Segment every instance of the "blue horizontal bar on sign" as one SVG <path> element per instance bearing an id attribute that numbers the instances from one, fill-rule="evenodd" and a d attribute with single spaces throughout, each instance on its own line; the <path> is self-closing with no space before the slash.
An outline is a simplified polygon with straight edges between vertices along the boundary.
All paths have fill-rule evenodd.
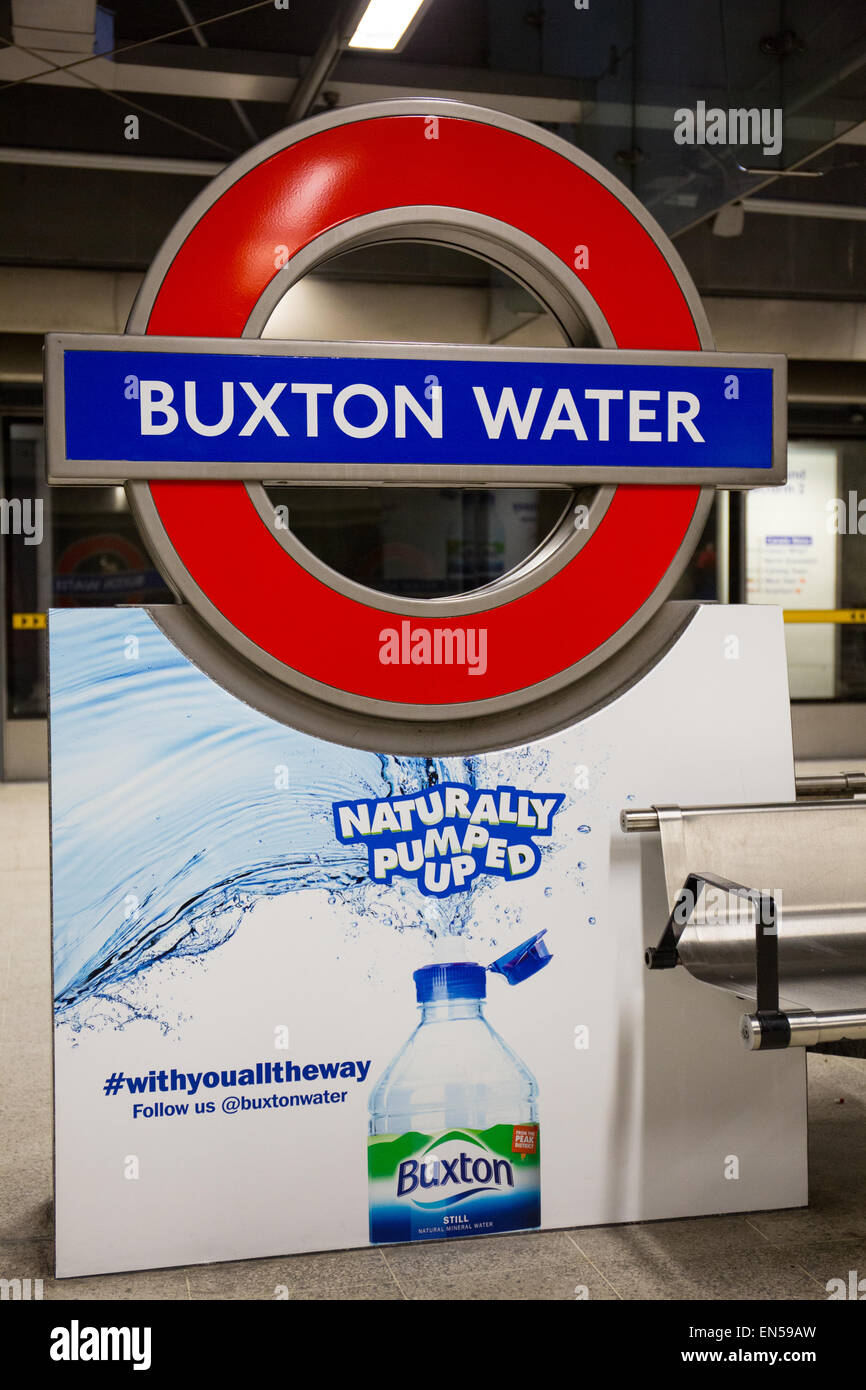
<path id="1" fill-rule="evenodd" d="M 457 470 L 470 482 L 514 471 L 527 479 L 652 481 L 659 472 L 666 480 L 761 483 L 780 480 L 774 475 L 774 366 L 715 364 L 713 354 L 673 354 L 689 361 L 642 361 L 590 359 L 562 360 L 566 354 L 522 360 L 474 356 L 425 356 L 281 355 L 271 352 L 157 350 L 151 339 L 147 351 L 77 348 L 62 351 L 64 462 L 116 466 L 117 476 L 285 478 L 312 482 L 396 477 L 441 479 Z"/>

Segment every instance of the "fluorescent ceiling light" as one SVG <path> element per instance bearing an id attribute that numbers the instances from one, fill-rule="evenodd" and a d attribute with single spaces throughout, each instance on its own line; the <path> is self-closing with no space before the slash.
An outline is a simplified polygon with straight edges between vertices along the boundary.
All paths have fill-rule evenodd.
<path id="1" fill-rule="evenodd" d="M 358 48 L 384 50 L 394 50 L 403 38 L 427 0 L 369 0 L 367 7 L 349 43 L 349 48 Z"/>

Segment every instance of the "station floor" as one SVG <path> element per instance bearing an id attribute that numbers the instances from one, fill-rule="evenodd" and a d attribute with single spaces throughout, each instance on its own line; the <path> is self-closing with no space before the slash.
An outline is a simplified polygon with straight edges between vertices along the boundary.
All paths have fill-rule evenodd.
<path id="1" fill-rule="evenodd" d="M 46 786 L 34 784 L 0 784 L 0 1278 L 43 1279 L 43 1299 L 274 1299 L 277 1286 L 285 1286 L 291 1299 L 432 1300 L 558 1300 L 589 1299 L 826 1300 L 829 1279 L 849 1280 L 849 1271 L 866 1271 L 866 1059 L 809 1055 L 811 1200 L 808 1209 L 507 1236 L 419 1246 L 368 1249 L 58 1281 L 52 1278 L 50 1070 L 49 896 Z"/>

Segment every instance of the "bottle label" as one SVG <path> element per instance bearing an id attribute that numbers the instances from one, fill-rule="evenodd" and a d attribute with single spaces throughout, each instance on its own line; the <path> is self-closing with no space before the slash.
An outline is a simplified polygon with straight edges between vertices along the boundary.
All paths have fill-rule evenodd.
<path id="1" fill-rule="evenodd" d="M 457 1128 L 430 1134 L 413 1131 L 400 1135 L 374 1135 L 368 1141 L 371 1243 L 400 1242 L 536 1228 L 540 1226 L 540 1159 L 539 1126 L 531 1122 L 512 1125 L 502 1124 L 483 1130 Z"/>

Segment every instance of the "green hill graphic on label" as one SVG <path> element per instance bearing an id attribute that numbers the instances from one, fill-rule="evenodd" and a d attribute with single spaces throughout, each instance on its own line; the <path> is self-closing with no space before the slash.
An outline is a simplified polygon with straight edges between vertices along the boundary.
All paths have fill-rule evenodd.
<path id="1" fill-rule="evenodd" d="M 385 1179 L 396 1174 L 400 1164 L 405 1160 L 431 1154 L 442 1145 L 453 1142 L 477 1145 L 523 1169 L 538 1167 L 540 1160 L 537 1126 L 496 1125 L 485 1130 L 453 1129 L 438 1135 L 423 1134 L 414 1130 L 399 1136 L 380 1135 L 370 1137 L 368 1148 L 368 1171 L 371 1179 Z M 515 1151 L 513 1147 L 516 1130 L 534 1129 L 536 1140 L 533 1152 Z"/>

